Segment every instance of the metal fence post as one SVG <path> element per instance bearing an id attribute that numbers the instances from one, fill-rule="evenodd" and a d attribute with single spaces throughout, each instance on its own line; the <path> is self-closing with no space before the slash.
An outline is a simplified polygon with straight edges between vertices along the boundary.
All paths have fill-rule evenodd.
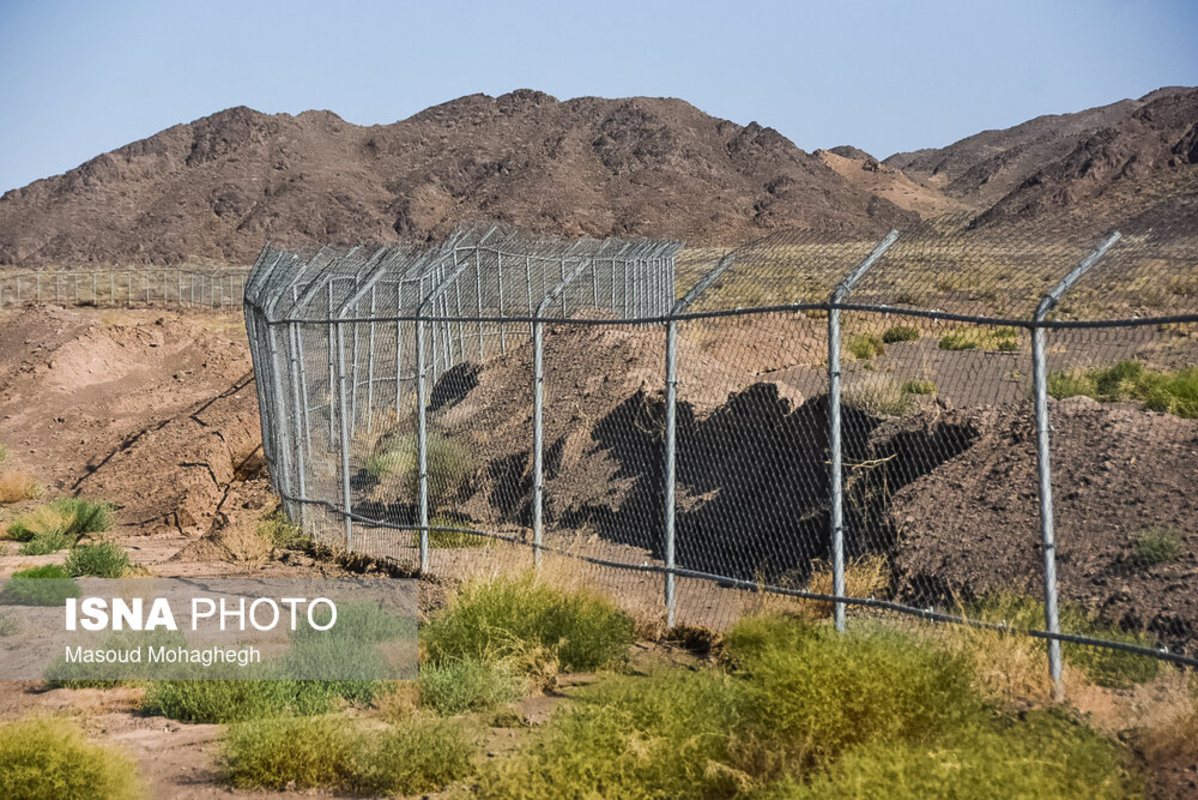
<path id="1" fill-rule="evenodd" d="M 676 565 L 675 524 L 676 444 L 677 356 L 677 321 L 671 317 L 667 323 L 666 364 L 665 452 L 664 498 L 665 530 L 664 557 L 665 561 L 665 600 L 667 612 L 667 626 L 673 629 L 676 619 L 675 571 Z"/>
<path id="2" fill-rule="evenodd" d="M 843 464 L 841 426 L 840 310 L 837 306 L 851 291 L 853 287 L 898 238 L 898 231 L 892 230 L 857 268 L 836 287 L 829 300 L 828 321 L 829 451 L 830 533 L 833 568 L 833 595 L 838 598 L 845 597 L 845 560 L 843 506 Z M 836 600 L 834 607 L 835 630 L 844 631 L 846 627 L 846 609 L 844 601 Z"/>
<path id="3" fill-rule="evenodd" d="M 345 346 L 344 323 L 338 321 L 335 325 L 337 357 L 337 368 L 340 427 L 340 453 L 342 480 L 342 492 L 345 538 L 345 547 L 348 552 L 352 552 L 352 503 L 350 473 L 350 444 L 349 417 L 346 367 L 345 362 Z"/>
<path id="4" fill-rule="evenodd" d="M 427 401 L 425 339 L 425 321 L 419 317 L 416 322 L 417 380 L 418 432 L 419 527 L 419 552 L 420 569 L 423 574 L 429 570 L 429 505 L 427 455 Z"/>
<path id="5" fill-rule="evenodd" d="M 533 412 L 533 453 L 534 463 L 533 486 L 533 533 L 534 563 L 540 565 L 542 558 L 543 532 L 543 509 L 544 497 L 543 474 L 543 353 L 544 328 L 543 323 L 539 318 L 534 322 L 533 331 L 534 355 L 533 370 L 534 405 Z"/>
<path id="6" fill-rule="evenodd" d="M 1035 313 L 1033 336 L 1033 385 L 1036 425 L 1036 441 L 1045 599 L 1045 619 L 1047 632 L 1054 635 L 1060 633 L 1055 551 L 1055 523 L 1053 505 L 1050 436 L 1051 426 L 1047 403 L 1046 331 L 1043 323 L 1065 292 L 1092 267 L 1121 236 L 1117 231 L 1110 235 L 1069 273 L 1040 302 Z M 1059 701 L 1063 700 L 1061 642 L 1056 638 L 1050 638 L 1048 643 L 1050 675 L 1053 681 L 1055 698 Z"/>
<path id="7" fill-rule="evenodd" d="M 299 339 L 298 324 L 293 321 L 288 324 L 288 351 L 290 366 L 288 375 L 292 397 L 292 414 L 294 426 L 292 451 L 295 455 L 295 471 L 299 524 L 302 528 L 306 528 L 306 503 L 307 497 L 305 468 L 306 464 L 304 447 L 307 428 L 306 400 L 306 389 L 303 385 L 302 374 L 303 367 L 298 344 Z"/>

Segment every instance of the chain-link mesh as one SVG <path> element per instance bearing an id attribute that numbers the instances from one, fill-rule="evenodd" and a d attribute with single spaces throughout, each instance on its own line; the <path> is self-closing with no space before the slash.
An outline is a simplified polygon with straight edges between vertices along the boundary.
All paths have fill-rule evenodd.
<path id="1" fill-rule="evenodd" d="M 1029 634 L 1053 653 L 1062 641 L 1066 666 L 1113 685 L 1156 655 L 1192 665 L 1198 620 L 1194 480 L 1198 475 L 1198 246 L 1193 230 L 1137 231 L 1115 236 L 1026 229 L 1018 242 L 941 218 L 875 241 L 815 231 L 783 231 L 727 253 L 655 241 L 531 239 L 501 226 L 462 229 L 443 242 L 371 250 L 263 251 L 246 285 L 247 322 L 259 385 L 267 460 L 290 514 L 326 544 L 393 559 L 406 568 L 459 577 L 531 567 L 612 594 L 653 629 L 676 623 L 722 629 L 742 614 L 776 605 L 837 621 L 898 614 Z"/>
<path id="2" fill-rule="evenodd" d="M 247 268 L 226 267 L 218 268 L 189 267 L 169 268 L 141 267 L 137 268 L 56 269 L 0 272 L 0 307 L 32 303 L 51 303 L 62 305 L 115 307 L 174 306 L 200 308 L 235 308 L 241 305 L 248 274 Z"/>

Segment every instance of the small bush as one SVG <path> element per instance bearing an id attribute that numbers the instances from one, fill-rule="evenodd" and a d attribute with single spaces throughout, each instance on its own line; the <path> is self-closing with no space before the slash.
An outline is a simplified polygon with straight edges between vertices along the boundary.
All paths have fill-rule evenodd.
<path id="1" fill-rule="evenodd" d="M 57 534 L 67 538 L 73 543 L 85 536 L 110 530 L 113 524 L 110 505 L 102 502 L 90 501 L 75 497 L 58 499 L 47 505 L 17 517 L 8 527 L 8 536 L 18 541 L 29 541 L 39 535 Z"/>
<path id="2" fill-rule="evenodd" d="M 464 532 L 472 526 L 444 516 L 439 516 L 429 521 L 429 547 L 442 549 L 480 547 L 486 546 L 490 541 L 487 537 Z M 419 533 L 417 531 L 414 541 L 418 542 Z"/>
<path id="3" fill-rule="evenodd" d="M 1134 543 L 1134 558 L 1137 564 L 1144 566 L 1153 566 L 1175 560 L 1184 552 L 1184 544 L 1181 535 L 1175 530 L 1164 527 L 1155 526 L 1139 532 Z"/>
<path id="4" fill-rule="evenodd" d="M 881 629 L 859 628 L 843 635 L 793 620 L 767 620 L 746 622 L 743 634 L 736 625 L 725 643 L 726 656 L 747 677 L 742 715 L 754 735 L 773 740 L 760 758 L 792 771 L 826 767 L 850 749 L 862 744 L 932 743 L 948 732 L 984 719 L 985 704 L 972 688 L 972 674 L 967 662 L 941 649 L 921 646 L 909 638 Z"/>
<path id="5" fill-rule="evenodd" d="M 875 356 L 885 355 L 885 346 L 882 339 L 872 335 L 859 335 L 850 337 L 847 342 L 846 347 L 851 354 L 858 360 L 868 360 Z"/>
<path id="6" fill-rule="evenodd" d="M 66 535 L 59 531 L 38 534 L 21 546 L 18 551 L 19 555 L 44 555 L 54 553 L 67 548 L 71 546 L 72 542 Z"/>
<path id="7" fill-rule="evenodd" d="M 600 597 L 582 593 L 567 594 L 536 582 L 530 574 L 519 578 L 497 578 L 490 581 L 467 584 L 445 612 L 425 625 L 421 635 L 421 646 L 430 664 L 469 660 L 487 663 L 528 655 L 530 648 L 544 648 L 555 656 L 563 669 L 573 671 L 595 669 L 623 659 L 633 639 L 633 619 Z"/>
<path id="8" fill-rule="evenodd" d="M 348 776 L 348 763 L 351 758 L 352 740 L 345 720 L 333 717 L 319 717 L 314 719 L 302 718 L 257 720 L 229 728 L 223 739 L 226 781 L 237 787 L 280 790 L 292 787 L 301 789 L 340 785 Z"/>
<path id="9" fill-rule="evenodd" d="M 5 614 L 0 614 L 0 637 L 11 636 L 17 634 L 20 628 L 17 622 Z"/>
<path id="10" fill-rule="evenodd" d="M 901 384 L 900 388 L 902 392 L 910 395 L 933 395 L 936 391 L 936 387 L 933 382 L 924 380 L 910 380 Z"/>
<path id="11" fill-rule="evenodd" d="M 1019 349 L 1020 334 L 1017 329 L 1010 327 L 989 328 L 985 327 L 963 327 L 952 331 L 942 337 L 939 342 L 939 349 L 953 351 L 977 349 L 1005 352 L 1013 352 Z"/>
<path id="12" fill-rule="evenodd" d="M 81 596 L 81 589 L 63 568 L 57 565 L 46 565 L 16 572 L 4 587 L 3 597 L 6 602 L 17 605 L 29 605 L 50 606 L 62 604 L 67 598 Z"/>
<path id="13" fill-rule="evenodd" d="M 517 675 L 507 661 L 488 665 L 473 659 L 423 665 L 420 670 L 418 680 L 420 704 L 442 715 L 451 715 L 474 711 L 487 710 L 518 701 L 523 696 L 526 680 Z"/>
<path id="14" fill-rule="evenodd" d="M 200 723 L 228 723 L 268 717 L 326 713 L 331 710 L 340 695 L 332 682 L 309 680 L 178 680 L 150 682 L 141 708 L 146 712 L 185 722 Z"/>
<path id="15" fill-rule="evenodd" d="M 282 511 L 278 510 L 271 513 L 264 517 L 257 529 L 258 535 L 272 546 L 279 549 L 306 550 L 311 546 L 312 540 L 299 526 L 291 522 Z"/>
<path id="16" fill-rule="evenodd" d="M 457 494 L 461 485 L 474 473 L 474 462 L 469 452 L 460 442 L 441 433 L 430 431 L 427 438 L 427 460 L 429 503 L 432 508 L 442 507 Z M 408 503 L 417 503 L 419 499 L 418 436 L 414 433 L 388 435 L 380 439 L 373 452 L 366 460 L 365 469 L 372 476 L 382 482 L 394 479 L 398 481 L 401 500 Z"/>
<path id="17" fill-rule="evenodd" d="M 411 794 L 438 790 L 472 772 L 472 747 L 455 726 L 414 716 L 398 726 L 376 731 L 361 731 L 342 718 L 319 717 L 313 718 L 261 720 L 234 726 L 224 736 L 225 779 L 235 787 L 259 789 L 324 788 L 370 795 Z"/>
<path id="18" fill-rule="evenodd" d="M 882 336 L 882 341 L 887 344 L 899 342 L 914 341 L 920 339 L 920 332 L 918 328 L 911 326 L 895 326 L 884 332 Z"/>
<path id="19" fill-rule="evenodd" d="M 892 380 L 856 381 L 844 391 L 844 403 L 874 416 L 903 416 L 913 409 L 913 395 L 904 391 L 902 385 Z"/>
<path id="20" fill-rule="evenodd" d="M 113 579 L 122 577 L 131 567 L 128 555 L 114 542 L 104 541 L 95 544 L 78 546 L 71 550 L 64 565 L 67 572 L 74 577 L 92 577 Z"/>
<path id="21" fill-rule="evenodd" d="M 1058 399 L 1076 396 L 1087 396 L 1102 402 L 1140 402 L 1144 409 L 1172 414 L 1184 418 L 1198 418 L 1198 366 L 1174 372 L 1149 370 L 1142 361 L 1125 360 L 1104 368 L 1051 373 L 1048 377 L 1048 393 Z"/>
<path id="22" fill-rule="evenodd" d="M 359 603 L 348 603 L 338 606 L 336 624 L 327 631 L 317 630 L 307 625 L 306 619 L 299 624 L 291 636 L 293 643 L 302 644 L 322 640 L 336 640 L 339 645 L 366 645 L 393 640 L 401 637 L 414 635 L 414 621 L 406 619 L 381 607 L 377 603 L 363 602 Z M 312 614 L 313 620 L 319 626 L 327 625 L 332 613 L 323 606 L 316 609 Z"/>
<path id="23" fill-rule="evenodd" d="M 347 789 L 369 795 L 406 795 L 434 791 L 473 773 L 473 748 L 460 729 L 450 723 L 413 717 L 404 723 L 384 731 L 362 736 L 354 752 L 353 773 Z"/>
<path id="24" fill-rule="evenodd" d="M 6 460 L 7 456 L 7 451 L 6 447 L 2 444 L 0 444 L 0 463 L 2 463 Z"/>
<path id="25" fill-rule="evenodd" d="M 728 798 L 744 796 L 755 780 L 740 767 L 738 730 L 739 684 L 712 671 L 684 672 L 671 670 L 640 678 L 622 676 L 608 680 L 579 696 L 577 704 L 558 713 L 534 735 L 534 743 L 515 758 L 487 762 L 477 778 L 476 795 L 486 799 L 571 797 L 652 798 Z"/>
<path id="26" fill-rule="evenodd" d="M 1061 716 L 1032 711 L 1019 724 L 1009 723 L 996 730 L 980 729 L 966 731 L 936 747 L 907 744 L 872 745 L 849 751 L 832 769 L 802 785 L 791 779 L 765 793 L 765 797 L 792 800 L 863 800 L 883 797 L 895 800 L 953 800 L 960 798 L 1090 798 L 1094 800 L 1120 800 L 1140 794 L 1143 782 L 1111 741 Z"/>
<path id="27" fill-rule="evenodd" d="M 88 798 L 92 800 L 128 800 L 145 796 L 133 761 L 118 750 L 88 742 L 79 728 L 67 720 L 51 718 L 11 722 L 0 727 L 0 797 L 16 800 L 61 800 L 65 798 Z"/>
<path id="28" fill-rule="evenodd" d="M 0 505 L 15 503 L 23 500 L 37 497 L 41 494 L 42 488 L 32 477 L 24 473 L 7 470 L 0 472 Z"/>

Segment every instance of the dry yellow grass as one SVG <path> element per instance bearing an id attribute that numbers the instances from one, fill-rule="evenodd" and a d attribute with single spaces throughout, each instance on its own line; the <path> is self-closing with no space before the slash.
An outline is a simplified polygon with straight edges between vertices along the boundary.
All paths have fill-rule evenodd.
<path id="1" fill-rule="evenodd" d="M 1191 676 L 1188 681 L 1174 673 L 1174 680 L 1160 687 L 1150 703 L 1142 710 L 1136 741 L 1146 763 L 1152 766 L 1183 762 L 1198 763 L 1198 680 Z"/>
<path id="2" fill-rule="evenodd" d="M 0 471 L 0 504 L 9 504 L 36 497 L 40 495 L 42 488 L 30 475 L 21 472 L 10 470 Z"/>

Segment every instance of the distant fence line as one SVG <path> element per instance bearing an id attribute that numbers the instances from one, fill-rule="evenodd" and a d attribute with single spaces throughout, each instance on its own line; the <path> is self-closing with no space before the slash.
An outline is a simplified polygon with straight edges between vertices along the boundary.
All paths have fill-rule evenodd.
<path id="1" fill-rule="evenodd" d="M 657 594 L 667 623 L 722 624 L 743 590 L 827 603 L 840 630 L 850 607 L 1022 632 L 1047 640 L 1051 677 L 1061 687 L 1063 644 L 1097 646 L 1198 667 L 1191 644 L 1198 616 L 1167 598 L 1195 592 L 1192 478 L 1196 452 L 1173 444 L 1198 439 L 1189 406 L 1168 388 L 1198 367 L 1198 248 L 1193 231 L 1140 231 L 1008 241 L 944 223 L 891 233 L 878 242 L 814 232 L 783 231 L 735 250 L 689 258 L 677 242 L 531 239 L 504 228 L 463 229 L 442 243 L 365 250 L 263 251 L 246 284 L 245 305 L 270 473 L 290 515 L 321 542 L 400 560 L 415 570 L 454 573 L 476 563 L 560 554 L 627 576 L 623 591 Z M 1042 626 L 984 605 L 1009 589 L 1039 597 Z M 1145 629 L 1117 635 L 1086 627 L 1101 612 L 1115 617 L 1121 604 Z M 1049 400 L 1086 394 L 1098 400 L 1065 408 Z"/>
<path id="2" fill-rule="evenodd" d="M 249 268 L 180 266 L 176 267 L 107 267 L 71 269 L 0 271 L 0 307 L 31 303 L 54 303 L 60 305 L 88 305 L 109 307 L 147 305 L 182 306 L 196 308 L 240 308 Z"/>

